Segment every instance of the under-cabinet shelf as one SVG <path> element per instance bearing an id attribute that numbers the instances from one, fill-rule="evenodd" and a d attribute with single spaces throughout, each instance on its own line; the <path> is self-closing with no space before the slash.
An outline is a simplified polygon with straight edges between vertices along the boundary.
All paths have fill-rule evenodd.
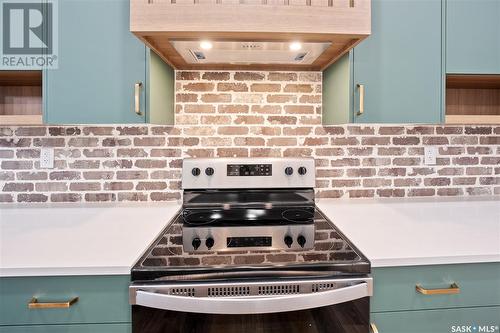
<path id="1" fill-rule="evenodd" d="M 42 71 L 0 71 L 0 124 L 5 125 L 18 125 L 42 124 Z"/>
<path id="2" fill-rule="evenodd" d="M 446 80 L 446 123 L 455 124 L 500 124 L 500 75 L 447 75 Z"/>

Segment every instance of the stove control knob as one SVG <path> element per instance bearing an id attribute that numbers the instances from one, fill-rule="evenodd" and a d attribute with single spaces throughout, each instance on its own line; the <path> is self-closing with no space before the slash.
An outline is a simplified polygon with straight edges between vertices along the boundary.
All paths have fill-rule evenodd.
<path id="1" fill-rule="evenodd" d="M 291 167 L 286 167 L 285 170 L 285 174 L 289 176 L 293 174 L 293 168 Z"/>
<path id="2" fill-rule="evenodd" d="M 206 247 L 210 250 L 213 247 L 214 243 L 214 239 L 210 237 L 206 239 L 205 243 Z"/>
<path id="3" fill-rule="evenodd" d="M 214 169 L 210 167 L 209 167 L 205 169 L 205 174 L 208 176 L 212 176 L 214 173 Z"/>
<path id="4" fill-rule="evenodd" d="M 300 235 L 299 235 L 297 239 L 298 244 L 303 248 L 306 242 L 306 238 L 304 236 Z"/>
<path id="5" fill-rule="evenodd" d="M 298 171 L 299 175 L 305 175 L 307 173 L 307 169 L 304 167 L 299 167 Z"/>
<path id="6" fill-rule="evenodd" d="M 201 240 L 198 238 L 194 238 L 192 242 L 192 245 L 195 251 L 196 250 L 200 247 L 201 244 Z"/>
<path id="7" fill-rule="evenodd" d="M 198 168 L 196 167 L 192 169 L 191 172 L 193 176 L 199 176 L 201 172 L 202 171 Z"/>
<path id="8" fill-rule="evenodd" d="M 291 236 L 287 235 L 286 237 L 285 235 L 284 242 L 287 246 L 289 248 L 290 248 L 293 242 L 293 240 Z"/>

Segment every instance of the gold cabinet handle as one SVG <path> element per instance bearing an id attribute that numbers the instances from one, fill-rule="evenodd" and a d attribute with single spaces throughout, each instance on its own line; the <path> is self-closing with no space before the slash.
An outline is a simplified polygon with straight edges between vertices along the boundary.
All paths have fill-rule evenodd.
<path id="1" fill-rule="evenodd" d="M 137 82 L 135 85 L 134 93 L 135 91 L 134 98 L 134 109 L 136 114 L 138 115 L 142 115 L 141 109 L 140 106 L 140 96 L 142 84 L 142 82 Z"/>
<path id="2" fill-rule="evenodd" d="M 370 324 L 370 329 L 371 333 L 379 333 L 379 332 L 375 324 L 373 323 Z"/>
<path id="3" fill-rule="evenodd" d="M 68 308 L 70 307 L 77 302 L 79 298 L 75 297 L 65 302 L 39 302 L 37 298 L 33 297 L 28 304 L 28 308 L 31 309 L 39 309 L 60 308 Z"/>
<path id="4" fill-rule="evenodd" d="M 416 287 L 416 291 L 421 294 L 426 295 L 437 295 L 454 294 L 458 294 L 460 293 L 460 289 L 458 285 L 456 283 L 452 283 L 449 288 L 433 289 L 427 289 L 422 286 L 423 285 L 417 284 Z"/>
<path id="5" fill-rule="evenodd" d="M 357 87 L 359 91 L 359 109 L 357 113 L 358 116 L 362 115 L 364 112 L 364 92 L 365 88 L 363 84 L 357 84 Z"/>

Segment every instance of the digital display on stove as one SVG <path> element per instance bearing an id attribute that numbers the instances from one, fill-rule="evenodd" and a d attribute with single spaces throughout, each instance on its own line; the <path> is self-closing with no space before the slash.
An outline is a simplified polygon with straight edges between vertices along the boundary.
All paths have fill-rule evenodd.
<path id="1" fill-rule="evenodd" d="M 251 247 L 268 247 L 272 246 L 272 237 L 262 236 L 259 236 L 255 237 L 228 237 L 227 240 L 227 246 L 228 248 Z"/>
<path id="2" fill-rule="evenodd" d="M 272 164 L 227 164 L 227 176 L 272 176 Z"/>

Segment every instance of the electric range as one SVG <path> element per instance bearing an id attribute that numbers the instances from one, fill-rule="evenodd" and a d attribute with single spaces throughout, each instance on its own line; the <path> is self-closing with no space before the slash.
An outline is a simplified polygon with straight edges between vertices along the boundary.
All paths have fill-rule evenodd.
<path id="1" fill-rule="evenodd" d="M 315 168 L 313 159 L 223 159 L 214 159 L 184 159 L 182 172 L 183 198 L 183 209 L 166 227 L 160 236 L 136 263 L 131 272 L 130 301 L 132 305 L 133 332 L 243 332 L 282 332 L 283 325 L 291 332 L 369 332 L 369 297 L 373 294 L 369 260 L 316 208 L 314 200 Z"/>

